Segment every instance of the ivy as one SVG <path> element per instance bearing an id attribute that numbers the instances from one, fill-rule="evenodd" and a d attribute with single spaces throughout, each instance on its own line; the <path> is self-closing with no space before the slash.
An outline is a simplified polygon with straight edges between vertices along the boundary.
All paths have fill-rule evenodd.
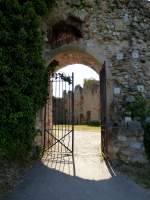
<path id="1" fill-rule="evenodd" d="M 150 116 L 150 107 L 149 100 L 145 99 L 141 93 L 137 93 L 134 97 L 134 100 L 131 102 L 126 103 L 125 108 L 126 112 L 130 112 L 131 114 L 132 119 L 138 119 L 141 123 L 143 127 L 146 120 L 146 118 Z"/>
<path id="2" fill-rule="evenodd" d="M 130 102 L 125 105 L 125 108 L 126 112 L 132 113 L 131 114 L 132 119 L 138 119 L 140 122 L 144 130 L 144 142 L 145 150 L 147 157 L 149 160 L 150 162 L 150 101 L 143 97 L 144 96 L 140 93 L 139 92 L 136 96 L 135 94 L 134 101 L 132 102 Z"/>
<path id="3" fill-rule="evenodd" d="M 54 1 L 44 0 L 1 0 L 0 3 L 0 72 L 0 156 L 9 159 L 25 159 L 30 156 L 33 149 L 35 134 L 36 136 L 35 123 L 36 115 L 39 110 L 45 103 L 47 96 L 47 72 L 44 61 L 42 57 L 43 39 L 42 32 L 40 29 L 42 16 L 47 14 L 49 9 L 51 8 Z"/>
<path id="4" fill-rule="evenodd" d="M 145 123 L 144 126 L 144 141 L 145 151 L 148 159 L 150 162 L 150 121 L 149 123 Z"/>

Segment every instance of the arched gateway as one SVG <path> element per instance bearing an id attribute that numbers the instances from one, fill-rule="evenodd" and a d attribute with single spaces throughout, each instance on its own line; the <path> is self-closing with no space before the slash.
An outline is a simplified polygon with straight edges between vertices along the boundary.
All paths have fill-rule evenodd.
<path id="1" fill-rule="evenodd" d="M 107 129 L 108 143 L 108 154 L 110 159 L 118 158 L 128 161 L 135 161 L 144 162 L 145 160 L 143 144 L 143 131 L 138 121 L 132 120 L 129 114 L 125 112 L 124 104 L 128 102 L 131 102 L 136 92 L 141 91 L 148 99 L 150 92 L 150 71 L 148 63 L 150 59 L 148 55 L 149 42 L 148 37 L 150 33 L 141 31 L 145 25 L 149 23 L 149 8 L 148 3 L 141 1 L 137 3 L 137 1 L 117 1 L 119 4 L 115 4 L 116 1 L 71 1 L 68 0 L 64 1 L 60 1 L 56 8 L 52 10 L 51 14 L 43 21 L 43 31 L 45 35 L 45 46 L 43 54 L 48 67 L 54 60 L 58 62 L 57 70 L 69 64 L 74 64 L 78 63 L 88 65 L 97 72 L 101 74 L 101 83 L 103 84 L 101 88 L 101 97 L 105 97 L 101 101 L 103 104 L 102 115 L 106 112 L 103 122 Z M 37 120 L 37 126 L 42 130 L 44 124 L 42 112 L 40 116 Z M 140 20 L 142 15 L 145 20 Z"/>

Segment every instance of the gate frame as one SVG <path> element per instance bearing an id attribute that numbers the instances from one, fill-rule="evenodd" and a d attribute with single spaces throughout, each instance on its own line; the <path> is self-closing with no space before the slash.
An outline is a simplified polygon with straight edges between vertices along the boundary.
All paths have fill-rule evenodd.
<path id="1" fill-rule="evenodd" d="M 99 74 L 100 82 L 100 113 L 101 119 L 100 117 L 101 127 L 101 147 L 102 157 L 103 155 L 104 159 L 108 159 L 109 155 L 108 157 L 108 134 L 107 119 L 108 121 L 107 117 L 107 113 L 108 115 L 107 110 L 107 78 L 106 67 L 106 63 L 104 60 L 104 64 L 103 64 Z"/>
<path id="2" fill-rule="evenodd" d="M 63 74 L 65 73 L 58 73 L 56 72 L 49 74 L 48 85 L 48 97 L 46 105 L 45 103 L 44 112 L 44 145 L 43 143 L 44 151 L 45 151 L 52 148 L 54 146 L 59 143 L 61 145 L 65 147 L 68 151 L 67 153 L 72 153 L 71 154 L 72 157 L 74 157 L 74 74 L 73 72 L 71 76 L 67 76 Z M 71 128 L 73 129 L 69 130 L 68 131 L 68 132 L 59 139 L 58 137 L 53 134 L 53 121 L 52 124 L 52 128 L 49 129 L 47 126 L 47 106 L 49 112 L 49 101 L 52 101 L 51 110 L 51 116 L 53 119 L 53 91 L 50 90 L 53 85 L 53 83 L 54 81 L 50 79 L 53 79 L 56 74 L 56 78 L 55 82 L 57 83 L 57 76 L 59 76 L 59 81 L 58 79 L 59 85 L 61 81 L 68 82 L 67 79 L 69 78 L 71 82 L 67 84 L 71 84 L 71 87 L 69 91 L 71 91 L 71 97 L 69 101 L 71 100 L 71 104 L 69 104 L 69 106 L 71 105 Z M 61 140 L 65 138 L 65 137 L 69 135 L 70 133 L 72 138 L 71 143 L 72 141 L 71 149 L 61 142 Z M 47 137 L 46 135 L 50 136 L 56 141 L 51 145 L 47 147 L 46 143 Z M 63 124 L 61 125 L 65 125 L 65 128 L 67 124 Z M 49 120 L 48 118 L 48 122 L 49 124 Z M 63 89 L 62 92 L 64 91 Z M 58 152 L 61 153 L 63 152 Z M 49 143 L 47 144 L 49 145 Z M 48 116 L 49 118 L 49 115 Z M 70 156 L 69 154 L 68 155 Z"/>

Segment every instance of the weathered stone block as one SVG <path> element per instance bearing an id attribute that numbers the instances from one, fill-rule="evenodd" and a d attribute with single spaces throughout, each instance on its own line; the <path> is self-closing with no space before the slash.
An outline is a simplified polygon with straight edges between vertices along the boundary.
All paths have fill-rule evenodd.
<path id="1" fill-rule="evenodd" d="M 132 53 L 132 58 L 137 59 L 140 57 L 139 52 L 138 50 L 133 50 Z"/>
<path id="2" fill-rule="evenodd" d="M 81 21 L 85 21 L 86 18 L 88 14 L 86 10 L 82 9 L 83 10 L 75 9 L 74 12 L 74 17 L 75 17 L 81 20 Z"/>
<path id="3" fill-rule="evenodd" d="M 139 150 L 143 149 L 143 146 L 141 142 L 133 142 L 135 143 L 130 143 L 129 146 L 130 147 L 134 149 L 139 149 Z"/>
<path id="4" fill-rule="evenodd" d="M 127 141 L 127 137 L 122 135 L 118 135 L 118 140 L 122 142 L 126 142 Z"/>
<path id="5" fill-rule="evenodd" d="M 114 22 L 115 26 L 115 30 L 118 31 L 124 31 L 126 27 L 124 21 L 121 19 L 115 19 Z"/>

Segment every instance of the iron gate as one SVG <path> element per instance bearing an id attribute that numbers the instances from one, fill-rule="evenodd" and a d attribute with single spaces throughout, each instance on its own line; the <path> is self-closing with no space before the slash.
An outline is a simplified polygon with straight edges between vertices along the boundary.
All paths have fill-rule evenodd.
<path id="1" fill-rule="evenodd" d="M 107 128 L 107 98 L 106 91 L 107 93 L 106 88 L 106 70 L 105 61 L 100 72 L 100 101 L 101 117 L 101 147 L 102 153 L 105 159 L 106 158 L 108 157 L 108 145 Z"/>
<path id="2" fill-rule="evenodd" d="M 49 95 L 45 109 L 45 127 L 44 144 L 45 150 L 50 150 L 53 155 L 57 154 L 57 160 L 59 158 L 58 157 L 67 156 L 73 156 L 74 150 L 74 75 L 72 72 L 72 76 L 66 76 L 65 74 L 61 73 L 54 73 L 49 77 L 49 81 L 48 90 Z"/>

